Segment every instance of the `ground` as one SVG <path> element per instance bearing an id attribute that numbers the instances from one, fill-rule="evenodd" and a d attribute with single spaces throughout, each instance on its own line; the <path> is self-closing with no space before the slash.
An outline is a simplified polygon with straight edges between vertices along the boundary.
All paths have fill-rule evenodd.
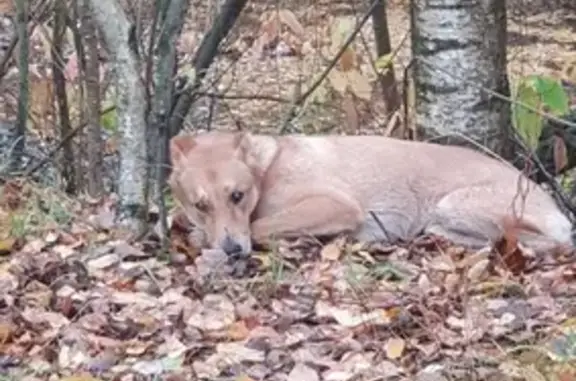
<path id="1" fill-rule="evenodd" d="M 114 200 L 70 199 L 56 190 L 43 188 L 30 182 L 14 180 L 2 185 L 0 204 L 0 380 L 252 380 L 420 380 L 576 380 L 576 261 L 560 254 L 535 259 L 527 248 L 518 247 L 512 234 L 476 253 L 431 236 L 396 246 L 368 245 L 339 239 L 324 244 L 304 237 L 255 254 L 248 263 L 227 263 L 214 251 L 200 252 L 186 243 L 179 225 L 174 223 L 170 254 L 162 255 L 153 236 L 135 243 L 113 226 Z M 206 88 L 206 92 L 225 92 L 240 99 L 218 99 L 212 120 L 213 128 L 234 128 L 239 124 L 255 130 L 278 131 L 290 106 L 300 77 L 306 84 L 327 62 L 314 54 L 275 57 L 252 48 L 231 66 L 233 58 L 250 47 L 249 42 L 258 37 L 263 11 L 274 7 L 253 1 L 217 66 L 228 68 L 218 89 Z M 559 76 L 574 50 L 568 14 L 547 10 L 521 16 L 522 4 L 511 5 L 511 43 L 508 51 L 511 77 L 532 72 Z M 327 44 L 328 15 L 352 14 L 348 2 L 322 1 L 311 4 L 289 3 L 309 37 Z M 325 106 L 309 105 L 295 123 L 304 131 L 342 131 L 349 121 L 337 95 L 327 92 Z M 408 18 L 406 1 L 390 2 L 389 16 L 393 47 L 400 47 L 394 62 L 399 78 L 409 57 Z M 210 21 L 202 1 L 190 13 L 180 46 L 185 58 Z M 370 105 L 358 103 L 362 130 L 382 132 L 383 108 L 377 89 L 372 92 Z M 189 118 L 197 127 L 209 119 L 203 104 Z M 371 25 L 364 27 L 365 44 L 371 46 Z M 285 102 L 251 99 L 256 96 L 282 98 Z M 370 70 L 364 67 L 362 73 L 370 77 Z"/>

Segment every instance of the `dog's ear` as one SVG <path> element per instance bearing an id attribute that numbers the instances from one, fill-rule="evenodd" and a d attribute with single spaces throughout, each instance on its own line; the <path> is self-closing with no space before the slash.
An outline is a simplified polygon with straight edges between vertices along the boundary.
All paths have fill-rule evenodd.
<path id="1" fill-rule="evenodd" d="M 275 138 L 271 136 L 256 135 L 246 132 L 241 132 L 236 134 L 235 138 L 237 149 L 237 153 L 242 160 L 246 163 L 251 170 L 261 176 L 265 173 L 272 163 L 278 151 L 278 144 Z"/>
<path id="2" fill-rule="evenodd" d="M 169 149 L 170 157 L 173 167 L 182 164 L 185 159 L 186 155 L 196 144 L 194 137 L 190 135 L 185 134 L 174 136 L 170 141 L 170 145 Z"/>

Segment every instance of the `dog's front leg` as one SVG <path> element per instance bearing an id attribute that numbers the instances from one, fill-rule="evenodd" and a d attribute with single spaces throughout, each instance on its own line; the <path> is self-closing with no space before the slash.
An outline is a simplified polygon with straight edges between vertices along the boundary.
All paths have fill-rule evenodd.
<path id="1" fill-rule="evenodd" d="M 356 231 L 364 221 L 364 213 L 358 202 L 353 198 L 341 193 L 328 191 L 324 193 L 316 192 L 308 196 L 300 197 L 293 202 L 289 202 L 284 209 L 277 213 L 257 219 L 251 225 L 252 236 L 253 240 L 260 244 L 266 244 L 270 238 L 287 238 L 302 235 L 311 235 L 315 236 L 332 235 L 344 232 Z"/>

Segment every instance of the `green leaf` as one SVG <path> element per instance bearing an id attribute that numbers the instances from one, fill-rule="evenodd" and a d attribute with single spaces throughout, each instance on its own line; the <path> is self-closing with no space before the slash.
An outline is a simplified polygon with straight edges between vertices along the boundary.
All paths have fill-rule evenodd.
<path id="1" fill-rule="evenodd" d="M 116 132 L 117 128 L 117 116 L 116 107 L 108 112 L 101 115 L 101 120 L 100 122 L 102 127 L 106 130 L 110 132 Z"/>
<path id="2" fill-rule="evenodd" d="M 554 78 L 536 75 L 530 75 L 520 79 L 517 87 L 515 97 L 516 101 L 523 103 L 542 113 L 548 113 L 559 116 L 569 113 L 569 98 L 564 89 L 560 81 Z M 514 104 L 512 108 L 513 118 L 513 125 L 529 148 L 533 150 L 537 147 L 540 136 L 542 132 L 544 117 L 535 112 L 531 111 L 520 105 Z"/>
<path id="3" fill-rule="evenodd" d="M 513 125 L 525 143 L 531 150 L 535 150 L 538 144 L 540 136 L 542 132 L 543 124 L 543 117 L 539 114 L 529 110 L 521 104 L 514 103 L 512 107 L 513 121 Z M 530 107 L 535 110 L 542 111 L 542 103 L 540 97 L 531 80 L 522 79 L 517 86 L 515 100 Z"/>
<path id="4" fill-rule="evenodd" d="M 539 95 L 542 102 L 546 107 L 546 112 L 556 115 L 566 115 L 569 111 L 569 98 L 565 90 L 560 81 L 554 78 L 543 76 L 532 75 L 527 77 L 528 80 Z"/>
<path id="5" fill-rule="evenodd" d="M 388 69 L 392 67 L 392 53 L 388 53 L 388 54 L 378 57 L 378 58 L 375 63 L 376 68 L 381 70 L 385 73 Z"/>

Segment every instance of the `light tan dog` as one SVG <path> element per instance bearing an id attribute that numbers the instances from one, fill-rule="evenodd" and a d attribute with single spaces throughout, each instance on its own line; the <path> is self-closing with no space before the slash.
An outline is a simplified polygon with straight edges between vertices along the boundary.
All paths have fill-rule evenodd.
<path id="1" fill-rule="evenodd" d="M 381 240 L 391 242 L 410 239 L 422 232 L 444 236 L 456 243 L 475 248 L 482 247 L 501 237 L 505 221 L 513 221 L 520 242 L 541 253 L 560 246 L 572 247 L 571 225 L 550 196 L 534 183 L 526 179 L 522 180 L 528 191 L 519 190 L 518 184 L 521 173 L 507 164 L 466 148 L 372 136 L 288 136 L 276 137 L 243 133 L 211 132 L 194 136 L 182 135 L 171 138 L 170 149 L 173 171 L 168 182 L 190 221 L 203 230 L 207 247 L 220 248 L 229 254 L 249 254 L 252 249 L 252 241 L 265 244 L 270 239 L 306 235 L 323 236 L 348 232 L 363 241 Z"/>

